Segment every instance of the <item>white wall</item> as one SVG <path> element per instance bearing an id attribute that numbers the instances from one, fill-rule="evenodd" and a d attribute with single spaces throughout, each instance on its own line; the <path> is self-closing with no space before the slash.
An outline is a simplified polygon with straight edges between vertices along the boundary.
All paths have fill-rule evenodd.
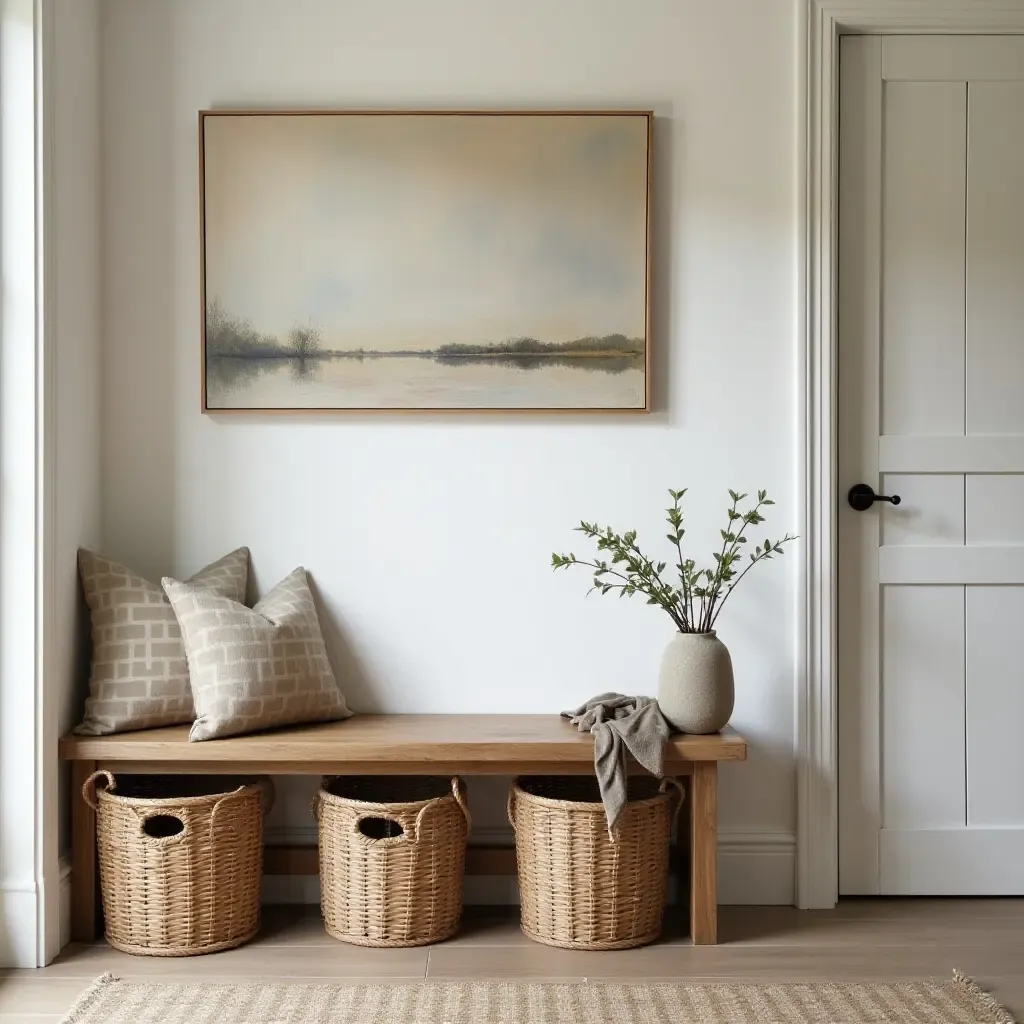
<path id="1" fill-rule="evenodd" d="M 583 598 L 586 577 L 550 573 L 550 551 L 585 547 L 570 529 L 582 516 L 632 528 L 658 546 L 666 487 L 688 486 L 691 533 L 701 548 L 711 549 L 729 488 L 766 488 L 779 500 L 771 524 L 779 534 L 795 526 L 797 42 L 795 0 L 519 0 L 447 0 L 362 3 L 312 0 L 102 0 L 103 206 L 102 507 L 105 550 L 149 574 L 188 573 L 241 543 L 250 545 L 259 589 L 266 589 L 299 563 L 313 571 L 325 612 L 325 628 L 344 688 L 357 710 L 556 712 L 603 689 L 652 692 L 670 621 L 644 604 Z M 196 112 L 199 108 L 246 105 L 288 107 L 653 107 L 656 113 L 653 297 L 654 413 L 646 417 L 231 417 L 201 416 Z M 738 686 L 735 723 L 751 740 L 751 762 L 722 771 L 722 825 L 737 847 L 736 875 L 742 880 L 745 853 L 778 857 L 782 889 L 791 879 L 794 818 L 793 713 L 793 558 L 768 564 L 731 603 L 720 629 L 734 656 Z M 276 819 L 281 825 L 306 823 L 305 800 L 295 799 Z"/>

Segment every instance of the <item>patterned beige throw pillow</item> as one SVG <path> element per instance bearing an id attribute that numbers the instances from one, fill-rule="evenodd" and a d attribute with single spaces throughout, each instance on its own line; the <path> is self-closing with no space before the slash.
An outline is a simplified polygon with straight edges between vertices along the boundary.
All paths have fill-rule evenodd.
<path id="1" fill-rule="evenodd" d="M 166 577 L 162 584 L 177 616 L 187 652 L 196 716 L 189 739 L 195 741 L 251 732 L 284 725 L 345 719 L 351 715 L 329 665 L 313 599 L 304 568 L 297 568 L 250 610 L 239 602 Z"/>
<path id="2" fill-rule="evenodd" d="M 87 735 L 100 735 L 193 721 L 193 709 L 185 651 L 173 609 L 159 586 L 140 577 L 125 566 L 82 549 L 79 553 L 79 567 L 85 596 L 91 612 L 93 650 L 89 696 L 86 701 L 84 722 L 74 731 Z M 188 581 L 192 586 L 233 599 L 244 600 L 250 554 L 244 546 L 201 570 Z"/>

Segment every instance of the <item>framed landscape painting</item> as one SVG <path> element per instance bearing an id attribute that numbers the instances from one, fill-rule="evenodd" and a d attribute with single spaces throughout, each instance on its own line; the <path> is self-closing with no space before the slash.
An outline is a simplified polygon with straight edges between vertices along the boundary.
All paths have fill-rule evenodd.
<path id="1" fill-rule="evenodd" d="M 651 112 L 441 112 L 203 111 L 200 120 L 204 411 L 419 410 L 648 411 Z"/>

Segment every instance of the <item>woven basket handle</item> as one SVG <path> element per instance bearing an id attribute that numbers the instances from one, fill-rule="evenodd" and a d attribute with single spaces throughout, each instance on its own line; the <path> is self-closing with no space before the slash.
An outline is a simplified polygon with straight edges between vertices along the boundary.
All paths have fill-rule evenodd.
<path id="1" fill-rule="evenodd" d="M 321 775 L 320 785 L 314 793 L 311 799 L 310 806 L 310 811 L 314 820 L 319 824 L 323 793 L 338 776 L 334 775 Z"/>
<path id="2" fill-rule="evenodd" d="M 661 780 L 659 788 L 659 792 L 664 793 L 670 788 L 674 789 L 675 806 L 670 819 L 671 825 L 674 826 L 678 818 L 679 813 L 685 801 L 685 792 L 683 786 L 674 778 L 666 777 Z"/>
<path id="3" fill-rule="evenodd" d="M 275 793 L 272 781 L 267 778 L 259 778 L 253 783 L 248 783 L 238 786 L 235 790 L 225 794 L 215 802 L 211 812 L 211 819 L 215 818 L 218 810 L 223 804 L 239 798 L 251 785 L 255 785 L 259 788 L 263 815 L 268 814 L 274 805 Z"/>
<path id="4" fill-rule="evenodd" d="M 105 789 L 110 792 L 116 791 L 116 780 L 111 772 L 104 770 L 100 770 L 93 773 L 85 782 L 82 787 L 82 797 L 94 812 L 98 811 L 99 807 L 96 797 L 96 783 L 101 778 L 106 780 Z"/>
<path id="5" fill-rule="evenodd" d="M 467 828 L 467 834 L 471 831 L 472 825 L 472 819 L 468 806 L 468 802 L 466 794 L 465 785 L 460 777 L 454 776 L 451 781 L 452 790 L 452 794 L 464 816 Z"/>
<path id="6" fill-rule="evenodd" d="M 146 841 L 162 845 L 172 845 L 183 841 L 192 835 L 194 809 L 185 804 L 172 808 L 142 808 L 134 809 L 137 818 L 140 831 Z M 211 862 L 211 873 L 215 869 L 217 850 L 217 844 L 212 841 L 218 811 L 224 804 L 237 797 L 244 787 L 239 788 L 219 798 L 211 808 L 208 829 L 212 853 Z M 147 822 L 156 817 L 166 817 L 175 819 L 181 822 L 183 830 L 168 836 L 154 836 L 146 832 L 145 827 Z M 213 875 L 211 874 L 211 886 L 213 883 Z"/>
<path id="7" fill-rule="evenodd" d="M 274 806 L 276 795 L 276 791 L 272 780 L 268 778 L 260 778 L 257 783 L 259 785 L 261 792 L 262 811 L 264 816 L 268 815 Z"/>
<path id="8" fill-rule="evenodd" d="M 249 788 L 250 784 L 243 784 L 231 792 L 226 794 L 216 801 L 211 809 L 209 829 L 212 836 L 218 813 L 222 806 L 241 797 Z M 274 788 L 272 782 L 268 779 L 259 779 L 256 784 L 260 791 L 262 814 L 267 815 L 274 804 Z M 188 823 L 186 819 L 186 831 L 188 828 Z M 186 815 L 181 815 L 184 821 Z"/>
<path id="9" fill-rule="evenodd" d="M 516 829 L 515 815 L 516 799 L 516 784 L 514 780 L 509 789 L 506 808 L 508 820 L 514 833 Z"/>
<path id="10" fill-rule="evenodd" d="M 210 883 L 211 891 L 215 891 L 216 870 L 218 860 L 217 856 L 219 844 L 213 840 L 216 820 L 218 810 L 226 803 L 238 798 L 249 786 L 242 784 L 234 791 L 222 797 L 214 805 L 211 811 L 208 833 L 212 855 L 210 859 Z M 264 816 L 270 811 L 274 803 L 275 791 L 272 781 L 268 778 L 259 778 L 256 783 L 260 790 L 262 812 Z M 182 836 L 190 832 L 190 824 L 188 820 L 183 818 L 185 826 Z"/>
<path id="11" fill-rule="evenodd" d="M 412 841 L 402 823 L 397 819 L 385 814 L 366 814 L 356 818 L 353 823 L 353 832 L 360 841 L 366 843 L 377 843 L 392 844 Z M 398 835 L 375 839 L 371 839 L 361 831 L 362 823 L 368 819 L 380 819 L 394 822 L 400 831 Z M 321 782 L 321 788 L 316 791 L 311 799 L 310 810 L 315 821 L 319 824 L 324 790 L 337 776 L 323 776 Z"/>
<path id="12" fill-rule="evenodd" d="M 192 831 L 189 812 L 180 808 L 174 810 L 152 809 L 135 811 L 141 836 L 146 842 L 166 846 L 182 842 L 191 835 Z M 171 818 L 181 822 L 183 828 L 179 832 L 166 836 L 152 835 L 145 830 L 146 823 L 152 819 L 161 817 Z"/>
<path id="13" fill-rule="evenodd" d="M 391 845 L 412 842 L 419 836 L 410 836 L 408 831 L 400 820 L 385 813 L 367 813 L 355 819 L 352 825 L 352 830 L 357 839 L 361 842 L 368 845 Z M 386 822 L 396 826 L 397 834 L 378 837 L 371 836 L 362 831 L 363 824 L 368 821 Z"/>
<path id="14" fill-rule="evenodd" d="M 454 776 L 451 780 L 451 788 L 452 794 L 465 819 L 467 827 L 467 833 L 471 828 L 471 816 L 467 804 L 464 785 L 460 777 Z M 427 814 L 442 800 L 447 797 L 437 797 L 425 804 L 418 813 L 414 825 L 413 841 L 419 842 L 421 826 Z"/>

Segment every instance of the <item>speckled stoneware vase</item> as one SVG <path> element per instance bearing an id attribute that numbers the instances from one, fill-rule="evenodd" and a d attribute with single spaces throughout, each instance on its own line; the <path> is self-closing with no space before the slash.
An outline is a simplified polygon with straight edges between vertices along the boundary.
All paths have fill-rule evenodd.
<path id="1" fill-rule="evenodd" d="M 658 700 L 664 716 L 677 730 L 692 734 L 707 734 L 719 731 L 728 723 L 734 708 L 734 680 L 731 658 L 727 647 L 712 632 L 695 634 L 677 633 L 665 650 L 660 666 Z"/>

